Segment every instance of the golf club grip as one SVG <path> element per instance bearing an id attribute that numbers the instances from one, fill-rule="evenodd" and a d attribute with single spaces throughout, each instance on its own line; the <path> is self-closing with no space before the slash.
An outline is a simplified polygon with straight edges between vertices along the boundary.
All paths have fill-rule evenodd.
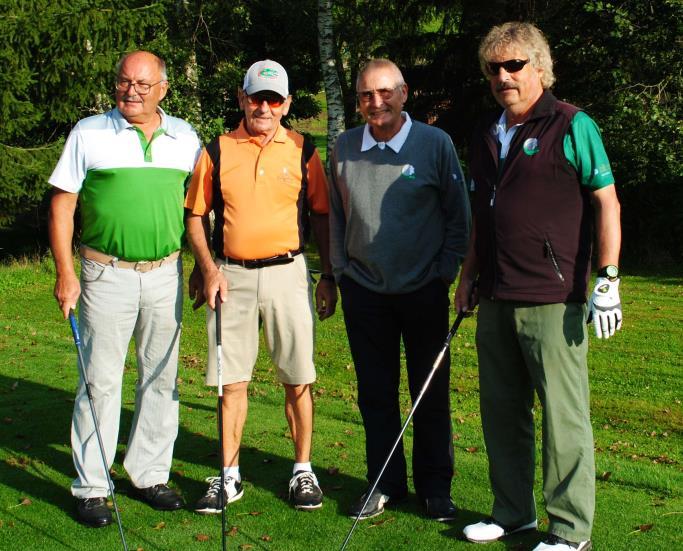
<path id="1" fill-rule="evenodd" d="M 221 329 L 221 307 L 222 303 L 220 294 L 220 290 L 216 293 L 215 304 L 216 328 L 216 342 L 217 346 L 222 346 Z"/>
<path id="2" fill-rule="evenodd" d="M 69 320 L 74 340 L 77 347 L 81 345 L 80 335 L 75 315 L 73 310 L 70 310 L 69 315 Z"/>
<path id="3" fill-rule="evenodd" d="M 456 333 L 463 319 L 468 316 L 468 312 L 464 311 L 460 311 L 452 325 L 446 338 L 446 343 L 444 344 L 449 344 L 453 337 Z"/>

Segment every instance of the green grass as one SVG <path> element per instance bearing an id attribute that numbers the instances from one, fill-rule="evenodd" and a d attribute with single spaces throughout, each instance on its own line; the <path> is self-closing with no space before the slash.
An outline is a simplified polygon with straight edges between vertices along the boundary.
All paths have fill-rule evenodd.
<path id="1" fill-rule="evenodd" d="M 683 277 L 626 274 L 621 288 L 626 320 L 621 334 L 605 343 L 591 338 L 590 368 L 598 479 L 594 541 L 597 549 L 673 549 L 679 547 L 683 506 L 681 375 L 682 357 Z M 52 296 L 54 272 L 49 258 L 0 266 L 0 522 L 0 549 L 119 549 L 117 528 L 87 529 L 75 522 L 69 484 L 74 475 L 69 446 L 69 425 L 77 377 L 75 351 L 68 324 L 62 320 Z M 313 461 L 326 497 L 323 509 L 313 513 L 296 512 L 286 504 L 286 490 L 292 462 L 292 446 L 283 412 L 283 394 L 266 354 L 261 350 L 250 394 L 250 407 L 240 462 L 246 489 L 244 498 L 228 508 L 229 549 L 315 550 L 338 549 L 351 525 L 345 510 L 364 488 L 364 434 L 355 400 L 355 378 L 340 312 L 317 327 L 316 423 Z M 490 512 L 491 500 L 478 408 L 478 387 L 474 341 L 475 319 L 466 319 L 452 347 L 453 366 L 451 380 L 456 473 L 451 492 L 461 511 L 456 522 L 445 525 L 424 520 L 414 495 L 400 506 L 358 526 L 349 549 L 474 549 L 458 539 L 462 526 Z M 191 505 L 206 489 L 204 478 L 217 472 L 214 394 L 203 385 L 206 344 L 203 312 L 194 312 L 186 301 L 180 368 L 181 423 L 170 480 Z M 187 510 L 171 513 L 156 512 L 125 495 L 130 485 L 121 464 L 133 410 L 134 358 L 131 354 L 124 376 L 124 399 L 119 447 L 114 466 L 118 500 L 130 548 L 149 550 L 218 549 L 220 544 L 220 517 L 201 517 Z M 537 533 L 489 545 L 487 549 L 530 549 L 541 537 Z M 547 528 L 546 516 L 539 499 L 541 528 Z M 407 392 L 403 386 L 403 409 L 408 412 Z M 412 440 L 410 428 L 406 436 L 408 450 Z"/>

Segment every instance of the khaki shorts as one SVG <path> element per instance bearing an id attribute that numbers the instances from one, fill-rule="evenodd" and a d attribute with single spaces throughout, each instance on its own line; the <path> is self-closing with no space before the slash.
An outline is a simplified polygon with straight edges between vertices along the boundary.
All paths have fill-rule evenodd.
<path id="1" fill-rule="evenodd" d="M 316 376 L 313 360 L 314 318 L 311 283 L 304 255 L 300 253 L 291 263 L 254 269 L 249 269 L 217 259 L 216 264 L 228 283 L 228 296 L 221 309 L 222 360 L 222 384 L 250 381 L 258 353 L 259 331 L 259 317 L 263 322 L 265 344 L 276 367 L 279 382 L 292 385 L 309 384 L 315 382 Z M 215 323 L 215 312 L 207 307 L 208 357 L 206 384 L 217 387 Z"/>

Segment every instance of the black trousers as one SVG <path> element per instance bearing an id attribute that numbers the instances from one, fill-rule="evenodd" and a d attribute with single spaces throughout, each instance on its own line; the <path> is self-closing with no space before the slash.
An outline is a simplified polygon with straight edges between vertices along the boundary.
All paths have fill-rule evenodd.
<path id="1" fill-rule="evenodd" d="M 399 402 L 400 364 L 400 340 L 404 342 L 409 388 L 412 400 L 416 400 L 448 331 L 449 290 L 442 281 L 436 280 L 411 293 L 388 295 L 373 292 L 344 276 L 339 284 L 348 338 L 358 381 L 358 402 L 366 434 L 367 477 L 370 482 L 374 482 L 402 426 Z M 435 375 L 413 418 L 413 446 L 412 463 L 415 492 L 422 498 L 449 496 L 453 470 L 453 452 L 449 397 L 450 358 L 446 357 Z M 406 460 L 401 442 L 377 487 L 384 493 L 396 497 L 405 495 L 407 491 Z"/>

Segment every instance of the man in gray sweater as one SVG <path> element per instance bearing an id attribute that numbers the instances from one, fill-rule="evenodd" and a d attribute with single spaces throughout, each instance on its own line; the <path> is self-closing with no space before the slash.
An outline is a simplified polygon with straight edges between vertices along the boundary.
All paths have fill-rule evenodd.
<path id="1" fill-rule="evenodd" d="M 412 120 L 402 109 L 409 90 L 397 65 L 386 59 L 373 59 L 362 69 L 356 83 L 359 109 L 367 124 L 340 135 L 331 158 L 330 207 L 331 259 L 335 278 L 339 282 L 347 332 L 358 381 L 358 401 L 366 434 L 367 478 L 374 482 L 401 428 L 399 397 L 401 338 L 405 348 L 407 374 L 412 399 L 416 399 L 448 331 L 449 287 L 466 252 L 470 225 L 470 211 L 463 176 L 452 141 L 443 131 Z M 443 362 L 414 416 L 413 465 L 414 488 L 429 517 L 441 521 L 452 520 L 457 512 L 449 494 L 453 470 L 453 454 L 449 399 L 449 361 Z M 398 501 L 408 493 L 406 463 L 401 445 L 389 464 L 360 518 L 369 518 L 383 513 L 385 503 Z M 350 516 L 357 517 L 366 498 L 367 492 L 350 508 Z"/>

